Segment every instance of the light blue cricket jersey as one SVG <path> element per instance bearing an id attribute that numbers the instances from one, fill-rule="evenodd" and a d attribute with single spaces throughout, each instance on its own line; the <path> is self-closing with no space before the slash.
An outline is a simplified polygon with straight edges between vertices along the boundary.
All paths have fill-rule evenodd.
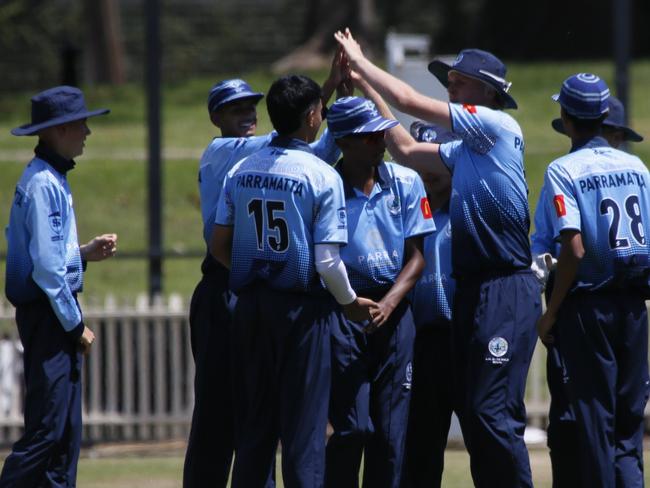
<path id="1" fill-rule="evenodd" d="M 452 228 L 452 257 L 454 273 L 460 276 L 508 272 L 528 268 L 532 262 L 528 235 L 530 224 L 529 210 L 527 198 L 528 192 L 523 163 L 524 141 L 520 127 L 514 119 L 504 112 L 480 106 L 464 105 L 449 103 L 452 131 L 463 139 L 440 145 L 440 156 L 452 174 L 452 195 L 450 201 L 450 216 Z"/>
<path id="2" fill-rule="evenodd" d="M 574 289 L 598 289 L 610 287 L 640 288 L 647 292 L 649 274 L 650 196 L 648 189 L 650 175 L 647 168 L 639 158 L 610 147 L 604 138 L 597 137 L 590 140 L 579 149 L 552 162 L 547 169 L 544 183 L 547 188 L 545 204 L 553 218 L 553 237 L 558 239 L 561 231 L 571 229 L 580 231 L 585 249 L 585 254 L 579 266 Z"/>
<path id="3" fill-rule="evenodd" d="M 410 294 L 414 318 L 416 326 L 436 324 L 441 325 L 451 323 L 453 296 L 455 289 L 455 281 L 452 277 L 451 248 L 451 229 L 448 208 L 444 207 L 436 211 L 433 216 L 436 229 L 435 233 L 425 237 L 424 244 L 424 256 L 427 264 L 420 279 Z"/>
<path id="4" fill-rule="evenodd" d="M 533 255 L 537 255 L 546 253 L 550 253 L 553 257 L 557 258 L 559 251 L 559 243 L 554 239 L 554 235 L 552 217 L 549 211 L 549 207 L 545 203 L 548 198 L 546 185 L 542 185 L 539 198 L 534 217 L 535 230 L 531 236 L 531 251 Z"/>
<path id="5" fill-rule="evenodd" d="M 59 320 L 66 331 L 71 331 L 81 322 L 82 316 L 73 294 L 82 290 L 83 272 L 78 240 L 72 195 L 65 175 L 57 171 L 43 159 L 35 157 L 26 167 L 17 185 L 6 234 L 8 241 L 5 290 L 7 297 L 14 306 L 27 304 L 46 296 Z"/>
<path id="6" fill-rule="evenodd" d="M 369 197 L 344 181 L 347 214 L 348 218 L 348 244 L 340 248 L 340 256 L 346 266 L 351 286 L 358 293 L 389 288 L 393 285 L 404 263 L 404 241 L 408 238 L 433 232 L 435 227 L 422 181 L 418 174 L 412 170 L 393 163 L 381 163 L 377 169 L 377 180 Z M 345 162 L 341 161 L 338 166 L 339 170 Z"/>
<path id="7" fill-rule="evenodd" d="M 346 212 L 342 181 L 335 169 L 315 156 L 309 146 L 301 141 L 277 136 L 268 146 L 236 164 L 227 174 L 218 204 L 215 223 L 221 225 L 234 226 L 230 287 L 235 293 L 255 281 L 263 281 L 275 289 L 308 292 L 324 289 L 314 265 L 314 244 L 343 244 L 347 242 Z"/>
<path id="8" fill-rule="evenodd" d="M 203 225 L 204 241 L 209 244 L 217 206 L 224 179 L 226 175 L 238 161 L 263 148 L 268 146 L 277 133 L 273 131 L 267 135 L 237 138 L 224 138 L 218 137 L 213 140 L 203 153 L 200 163 L 199 172 L 199 187 Z M 329 163 L 334 164 L 340 156 L 340 150 L 326 128 L 321 138 L 310 145 L 317 157 Z"/>

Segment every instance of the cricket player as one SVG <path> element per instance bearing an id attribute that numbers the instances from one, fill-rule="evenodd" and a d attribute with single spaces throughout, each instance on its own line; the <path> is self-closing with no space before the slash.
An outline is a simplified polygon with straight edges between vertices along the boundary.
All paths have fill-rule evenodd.
<path id="1" fill-rule="evenodd" d="M 5 461 L 0 478 L 2 488 L 35 487 L 75 487 L 82 432 L 81 400 L 83 353 L 88 353 L 95 339 L 93 332 L 84 324 L 82 312 L 77 301 L 77 294 L 82 291 L 84 270 L 88 261 L 99 261 L 112 257 L 116 251 L 117 235 L 111 234 L 99 235 L 85 245 L 79 246 L 72 195 L 68 181 L 68 172 L 75 167 L 74 159 L 82 154 L 87 136 L 91 133 L 86 122 L 88 118 L 106 114 L 109 109 L 87 110 L 82 92 L 74 87 L 56 86 L 31 97 L 32 121 L 10 131 L 17 136 L 39 135 L 34 158 L 29 162 L 17 184 L 6 234 L 8 244 L 5 289 L 7 297 L 16 308 L 16 323 L 24 351 L 24 372 L 26 391 L 24 407 L 25 425 L 24 432 Z"/>
<path id="2" fill-rule="evenodd" d="M 331 107 L 327 116 L 328 126 L 344 156 L 336 166 L 343 180 L 348 221 L 348 244 L 341 249 L 341 257 L 348 271 L 353 288 L 358 295 L 367 296 L 377 301 L 378 309 L 370 323 L 345 320 L 335 323 L 332 329 L 332 390 L 329 416 L 334 432 L 328 442 L 325 487 L 357 486 L 362 455 L 364 460 L 363 486 L 376 488 L 385 487 L 399 488 L 403 462 L 412 374 L 412 356 L 415 327 L 407 294 L 415 285 L 425 265 L 422 250 L 422 237 L 434 231 L 432 215 L 421 178 L 412 170 L 383 160 L 385 148 L 384 132 L 399 123 L 381 116 L 371 101 L 360 97 L 339 98 Z"/>
<path id="3" fill-rule="evenodd" d="M 565 384 L 568 380 L 565 364 L 559 352 L 559 339 L 556 335 L 554 343 L 547 345 L 547 362 L 546 366 L 547 380 L 551 401 L 549 412 L 547 432 L 553 476 L 553 485 L 557 488 L 580 486 L 580 471 L 575 469 L 574 455 L 579 451 L 579 446 L 575 416 L 565 389 Z M 538 278 L 545 286 L 547 279 L 546 294 L 548 302 L 553 280 L 551 272 L 555 265 L 559 252 L 559 244 L 553 237 L 553 216 L 545 202 L 548 198 L 544 186 L 535 213 L 535 231 L 531 237 L 531 248 L 533 255 L 533 268 Z M 625 124 L 625 114 L 623 105 L 618 99 L 610 94 L 608 101 L 609 109 L 601 127 L 601 134 L 613 148 L 618 148 L 625 142 L 640 142 L 644 138 Z M 561 117 L 552 120 L 552 127 L 558 132 L 566 135 Z"/>
<path id="4" fill-rule="evenodd" d="M 552 216 L 553 238 L 560 241 L 556 273 L 547 310 L 538 323 L 539 336 L 546 343 L 556 343 L 566 368 L 566 389 L 575 417 L 577 429 L 579 487 L 643 486 L 643 415 L 648 393 L 648 347 L 646 299 L 650 296 L 650 274 L 648 241 L 650 210 L 650 197 L 647 186 L 650 176 L 646 167 L 638 158 L 613 148 L 601 135 L 602 125 L 607 116 L 609 92 L 606 83 L 594 74 L 581 73 L 565 79 L 559 94 L 552 98 L 560 103 L 563 128 L 572 141 L 572 152 L 551 163 L 547 169 L 542 193 L 547 214 Z"/>
<path id="5" fill-rule="evenodd" d="M 374 302 L 358 297 L 351 287 L 339 253 L 339 245 L 347 243 L 347 223 L 343 185 L 335 169 L 315 156 L 308 143 L 314 140 L 322 121 L 321 89 L 312 79 L 292 74 L 274 82 L 267 95 L 267 110 L 277 134 L 269 146 L 241 161 L 228 172 L 219 201 L 210 249 L 219 262 L 230 269 L 229 286 L 238 296 L 233 325 L 242 339 L 235 354 L 245 399 L 236 406 L 242 431 L 238 433 L 232 483 L 233 488 L 264 486 L 274 462 L 278 441 L 282 441 L 282 473 L 285 487 L 321 487 L 324 480 L 325 436 L 330 388 L 330 326 L 341 318 L 336 301 L 353 320 L 370 318 L 369 308 L 377 306 Z"/>
<path id="6" fill-rule="evenodd" d="M 351 68 L 392 105 L 404 112 L 451 130 L 462 138 L 445 144 L 417 143 L 405 130 L 391 129 L 387 134 L 388 149 L 396 160 L 418 171 L 422 176 L 452 173 L 450 217 L 452 235 L 452 268 L 456 281 L 452 319 L 456 396 L 456 407 L 471 461 L 472 476 L 476 486 L 532 486 L 528 455 L 523 438 L 526 421 L 524 394 L 527 374 L 536 341 L 535 324 L 541 312 L 541 289 L 530 268 L 531 256 L 528 234 L 530 224 L 523 159 L 524 139 L 519 124 L 502 109 L 518 107 L 509 92 L 511 84 L 505 79 L 506 67 L 492 54 L 476 49 L 464 49 L 451 65 L 435 60 L 428 67 L 448 89 L 450 104 L 429 98 L 371 63 L 349 33 L 337 32 L 334 37 L 344 48 Z"/>
<path id="7" fill-rule="evenodd" d="M 207 253 L 202 265 L 202 277 L 193 294 L 190 309 L 191 344 L 196 366 L 195 383 L 195 403 L 184 468 L 184 488 L 202 487 L 207 478 L 216 486 L 226 487 L 231 466 L 234 446 L 234 413 L 232 409 L 232 396 L 235 392 L 237 381 L 231 382 L 232 375 L 230 350 L 232 341 L 236 340 L 230 329 L 232 308 L 236 299 L 228 288 L 228 270 L 218 263 Z M 212 232 L 218 200 L 226 174 L 239 160 L 269 145 L 277 134 L 273 132 L 262 136 L 256 136 L 257 120 L 257 105 L 264 95 L 253 90 L 246 81 L 238 79 L 228 79 L 215 84 L 209 92 L 207 104 L 211 122 L 221 130 L 221 137 L 214 138 L 202 155 L 199 171 L 199 185 L 204 238 L 207 246 Z M 332 164 L 338 159 L 340 152 L 326 129 L 322 137 L 311 144 L 315 155 Z M 323 99 L 325 104 L 335 90 L 347 93 L 337 64 L 333 62 L 333 68 L 323 86 Z"/>

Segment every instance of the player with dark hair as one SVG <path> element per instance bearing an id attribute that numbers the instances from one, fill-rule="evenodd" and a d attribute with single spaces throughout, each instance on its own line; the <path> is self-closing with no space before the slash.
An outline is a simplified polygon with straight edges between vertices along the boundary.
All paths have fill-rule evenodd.
<path id="1" fill-rule="evenodd" d="M 560 103 L 563 128 L 572 141 L 572 151 L 548 165 L 541 194 L 546 213 L 551 216 L 553 238 L 560 241 L 555 277 L 547 309 L 537 325 L 541 340 L 557 347 L 566 369 L 565 389 L 575 416 L 577 432 L 579 487 L 643 486 L 643 421 L 648 392 L 648 321 L 645 301 L 650 295 L 650 272 L 648 236 L 650 232 L 650 197 L 648 190 L 650 175 L 645 165 L 636 157 L 615 149 L 601 136 L 601 126 L 607 117 L 609 90 L 605 82 L 594 74 L 580 73 L 564 80 L 560 93 L 552 98 Z"/>
<path id="2" fill-rule="evenodd" d="M 243 397 L 237 397 L 237 414 L 240 418 L 232 483 L 233 488 L 264 486 L 274 462 L 278 440 L 282 441 L 282 469 L 284 484 L 289 487 L 320 487 L 323 482 L 325 454 L 325 436 L 330 385 L 330 325 L 341 319 L 334 298 L 354 321 L 368 318 L 372 301 L 359 298 L 352 289 L 339 254 L 339 246 L 347 242 L 346 210 L 342 183 L 336 171 L 314 155 L 308 143 L 314 140 L 322 121 L 321 88 L 308 77 L 293 75 L 281 78 L 273 83 L 267 95 L 267 108 L 277 133 L 270 145 L 236 164 L 227 174 L 219 201 L 210 249 L 215 258 L 230 270 L 229 286 L 238 296 L 233 325 L 241 339 L 235 352 Z"/>

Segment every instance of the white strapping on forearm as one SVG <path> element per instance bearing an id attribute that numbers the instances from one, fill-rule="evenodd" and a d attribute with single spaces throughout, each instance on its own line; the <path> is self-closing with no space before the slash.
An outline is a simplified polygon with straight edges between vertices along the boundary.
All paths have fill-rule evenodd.
<path id="1" fill-rule="evenodd" d="M 338 244 L 317 244 L 314 246 L 315 252 L 315 262 L 316 270 L 322 278 L 328 290 L 334 297 L 339 304 L 346 305 L 353 302 L 357 296 L 350 284 L 345 266 L 340 257 Z"/>

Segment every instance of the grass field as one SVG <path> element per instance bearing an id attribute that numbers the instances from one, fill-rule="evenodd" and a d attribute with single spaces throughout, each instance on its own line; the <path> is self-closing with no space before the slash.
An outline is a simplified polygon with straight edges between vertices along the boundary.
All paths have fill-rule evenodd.
<path id="1" fill-rule="evenodd" d="M 78 486 L 85 488 L 176 488 L 181 486 L 183 459 L 179 453 L 165 457 L 94 458 L 82 458 L 79 463 Z M 445 467 L 442 486 L 450 488 L 468 488 L 472 486 L 468 455 L 464 450 L 448 449 L 445 455 Z M 535 488 L 550 488 L 552 484 L 551 468 L 547 450 L 540 448 L 530 450 L 530 459 Z M 278 488 L 283 488 L 280 471 L 281 458 L 278 456 L 276 480 Z M 646 450 L 645 459 L 646 466 L 650 459 L 650 455 Z M 650 483 L 650 475 L 646 474 L 646 483 Z"/>
<path id="2" fill-rule="evenodd" d="M 89 107 L 111 107 L 111 115 L 90 120 L 93 134 L 87 142 L 86 152 L 69 178 L 74 193 L 80 240 L 86 240 L 98 233 L 113 231 L 119 234 L 120 252 L 144 252 L 147 241 L 146 216 L 146 161 L 145 101 L 142 87 L 137 84 L 119 87 L 90 87 L 86 89 Z M 203 251 L 197 183 L 197 161 L 206 145 L 216 134 L 208 119 L 205 101 L 208 88 L 223 75 L 214 79 L 198 78 L 179 84 L 165 85 L 163 90 L 164 214 L 164 246 L 167 251 L 179 253 Z M 613 87 L 612 64 L 607 62 L 578 62 L 566 63 L 524 63 L 510 65 L 509 76 L 513 82 L 512 92 L 521 108 L 513 113 L 522 127 L 526 140 L 526 166 L 530 189 L 531 211 L 535 208 L 545 167 L 552 160 L 568 150 L 569 140 L 550 129 L 550 122 L 558 113 L 558 106 L 548 98 L 556 92 L 565 77 L 577 71 L 592 71 L 602 75 Z M 29 120 L 29 92 L 0 94 L 0 164 L 3 176 L 0 180 L 0 226 L 6 226 L 14 186 L 35 143 L 33 138 L 20 138 L 9 135 L 9 129 Z M 145 260 L 119 259 L 91 266 L 86 276 L 85 295 L 101 297 L 110 292 L 122 299 L 129 299 L 147 288 Z M 631 69 L 631 124 L 640 133 L 650 137 L 650 98 L 644 94 L 650 84 L 650 61 L 636 62 Z M 200 257 L 166 260 L 164 268 L 164 291 L 189 296 L 199 276 Z M 258 90 L 266 91 L 273 78 L 269 73 L 240 73 Z M 262 101 L 259 112 L 259 133 L 269 131 L 271 127 Z M 650 144 L 647 140 L 631 148 L 646 161 L 650 161 Z M 326 73 L 310 73 L 318 80 L 323 80 Z M 0 239 L 0 253 L 6 250 L 6 241 Z M 0 271 L 4 276 L 3 261 Z"/>

